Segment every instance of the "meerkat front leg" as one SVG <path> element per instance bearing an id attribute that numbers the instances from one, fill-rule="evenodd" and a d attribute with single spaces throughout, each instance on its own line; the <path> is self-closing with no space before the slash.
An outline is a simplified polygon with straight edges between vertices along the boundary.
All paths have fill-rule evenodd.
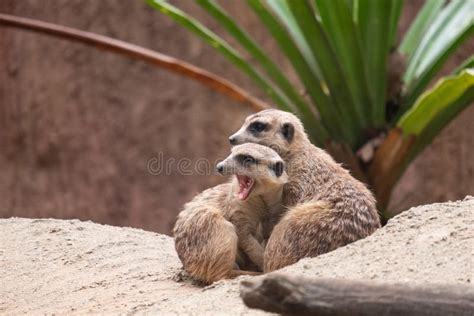
<path id="1" fill-rule="evenodd" d="M 246 230 L 242 230 L 241 233 L 237 233 L 238 237 L 238 247 L 244 251 L 252 262 L 257 265 L 260 270 L 263 270 L 263 261 L 264 249 L 258 241 L 251 233 Z"/>

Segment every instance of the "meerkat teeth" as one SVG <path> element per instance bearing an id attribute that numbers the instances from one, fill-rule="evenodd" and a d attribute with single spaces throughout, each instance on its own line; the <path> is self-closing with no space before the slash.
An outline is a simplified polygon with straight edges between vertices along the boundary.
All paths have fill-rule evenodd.
<path id="1" fill-rule="evenodd" d="M 241 200 L 246 200 L 249 196 L 253 188 L 255 181 L 251 178 L 247 176 L 241 175 L 237 175 L 236 174 L 239 185 L 239 189 L 237 193 L 237 197 Z"/>

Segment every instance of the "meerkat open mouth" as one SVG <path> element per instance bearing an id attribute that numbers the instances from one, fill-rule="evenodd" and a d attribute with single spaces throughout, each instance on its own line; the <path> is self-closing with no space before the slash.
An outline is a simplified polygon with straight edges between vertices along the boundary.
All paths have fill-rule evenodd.
<path id="1" fill-rule="evenodd" d="M 242 200 L 246 200 L 254 187 L 255 180 L 247 176 L 241 175 L 236 175 L 239 185 L 239 190 L 237 194 L 238 199 Z"/>

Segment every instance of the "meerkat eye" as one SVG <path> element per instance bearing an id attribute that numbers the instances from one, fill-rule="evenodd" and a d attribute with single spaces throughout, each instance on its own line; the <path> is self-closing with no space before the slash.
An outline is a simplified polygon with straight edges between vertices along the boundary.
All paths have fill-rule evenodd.
<path id="1" fill-rule="evenodd" d="M 289 142 L 287 143 L 291 143 L 294 137 L 295 131 L 295 129 L 293 125 L 289 123 L 285 123 L 284 125 L 283 123 L 282 130 L 281 130 L 283 137 Z"/>
<path id="2" fill-rule="evenodd" d="M 249 131 L 255 134 L 258 133 L 262 132 L 267 129 L 268 125 L 268 124 L 262 122 L 258 122 L 258 121 L 250 124 L 248 130 L 249 128 Z"/>
<path id="3" fill-rule="evenodd" d="M 249 155 L 240 155 L 235 158 L 243 165 L 257 164 L 257 160 L 253 157 Z"/>
<path id="4" fill-rule="evenodd" d="M 272 171 L 274 172 L 277 177 L 279 177 L 283 174 L 284 168 L 284 163 L 280 161 L 278 162 L 277 162 L 271 166 Z"/>

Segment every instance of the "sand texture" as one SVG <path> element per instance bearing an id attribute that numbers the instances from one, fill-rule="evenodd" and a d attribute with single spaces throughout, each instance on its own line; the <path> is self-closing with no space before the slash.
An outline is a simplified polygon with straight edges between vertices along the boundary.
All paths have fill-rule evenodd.
<path id="1" fill-rule="evenodd" d="M 74 220 L 36 219 L 11 218 L 0 220 L 0 313 L 10 315 L 22 313 L 36 314 L 93 313 L 211 314 L 264 314 L 262 312 L 245 308 L 239 296 L 239 279 L 219 282 L 205 288 L 188 279 L 182 271 L 180 262 L 175 252 L 172 237 L 135 229 L 108 226 Z M 454 283 L 471 284 L 474 277 L 474 198 L 468 197 L 462 201 L 434 204 L 413 208 L 392 219 L 386 226 L 367 238 L 317 258 L 305 259 L 278 272 L 311 277 L 331 277 L 409 283 Z"/>

